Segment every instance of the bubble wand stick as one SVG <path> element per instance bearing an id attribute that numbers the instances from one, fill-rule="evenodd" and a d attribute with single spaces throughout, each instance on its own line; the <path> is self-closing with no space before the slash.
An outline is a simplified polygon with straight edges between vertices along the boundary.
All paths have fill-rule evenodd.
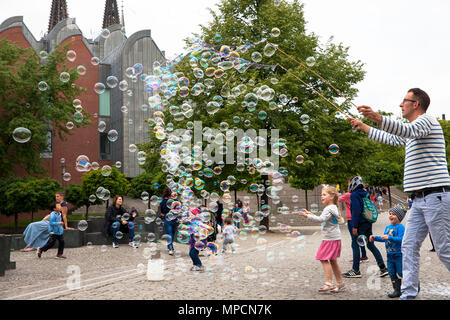
<path id="1" fill-rule="evenodd" d="M 323 81 L 326 83 L 342 97 L 348 102 L 352 104 L 353 106 L 357 108 L 357 106 L 349 99 L 344 95 L 337 89 L 327 80 L 311 69 L 306 66 L 302 63 L 298 61 L 294 58 L 282 50 L 276 45 L 272 44 L 273 43 L 267 42 L 274 47 L 283 54 L 291 60 L 295 62 L 303 68 L 312 73 L 318 77 Z"/>
<path id="2" fill-rule="evenodd" d="M 293 73 L 281 65 L 278 64 L 278 66 L 294 77 L 298 80 L 316 93 L 330 104 L 337 110 L 347 117 L 348 121 L 349 120 L 353 118 L 351 117 L 340 108 L 332 102 L 322 94 L 316 90 L 311 86 L 305 82 Z"/>

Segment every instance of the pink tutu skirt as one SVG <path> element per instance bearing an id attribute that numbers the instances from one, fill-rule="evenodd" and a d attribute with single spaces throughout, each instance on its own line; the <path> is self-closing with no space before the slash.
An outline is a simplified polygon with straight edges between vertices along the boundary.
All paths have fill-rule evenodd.
<path id="1" fill-rule="evenodd" d="M 335 240 L 331 241 L 323 240 L 320 245 L 320 246 L 316 255 L 316 260 L 335 260 L 340 257 L 341 249 L 341 240 Z"/>

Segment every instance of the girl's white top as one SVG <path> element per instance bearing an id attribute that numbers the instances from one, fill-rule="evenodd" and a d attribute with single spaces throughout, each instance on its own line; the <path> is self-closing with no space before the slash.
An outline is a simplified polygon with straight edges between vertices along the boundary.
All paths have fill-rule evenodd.
<path id="1" fill-rule="evenodd" d="M 338 221 L 339 217 L 339 212 L 337 206 L 333 204 L 334 205 L 329 205 L 325 207 L 320 216 L 312 215 L 308 215 L 307 218 L 317 222 L 321 222 L 322 228 L 322 239 L 327 241 L 340 240 L 341 238 L 341 233 L 339 227 Z"/>

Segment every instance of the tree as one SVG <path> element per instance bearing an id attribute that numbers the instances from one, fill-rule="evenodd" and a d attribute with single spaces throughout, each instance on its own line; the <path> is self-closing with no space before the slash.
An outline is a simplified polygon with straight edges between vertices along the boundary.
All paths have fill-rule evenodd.
<path id="1" fill-rule="evenodd" d="M 127 195 L 135 199 L 141 199 L 142 192 L 147 192 L 149 197 L 156 195 L 161 196 L 164 189 L 164 184 L 163 178 L 164 174 L 161 172 L 156 175 L 156 176 L 148 172 L 144 172 L 131 180 L 131 185 L 129 191 Z M 148 198 L 148 208 L 150 208 L 150 201 Z"/>
<path id="2" fill-rule="evenodd" d="M 4 196 L 0 203 L 0 211 L 8 216 L 15 215 L 15 225 L 14 230 L 17 231 L 18 219 L 18 215 L 23 212 L 31 212 L 33 218 L 33 213 L 39 210 L 48 210 L 49 205 L 55 200 L 55 193 L 61 189 L 61 185 L 56 181 L 48 178 L 42 179 L 38 179 L 29 177 L 4 180 L 0 182 L 0 191 Z"/>
<path id="3" fill-rule="evenodd" d="M 113 166 L 109 175 L 105 176 L 101 170 L 95 170 L 83 175 L 82 179 L 81 192 L 80 196 L 84 197 L 92 195 L 96 195 L 97 199 L 95 203 L 102 203 L 106 200 L 106 206 L 108 206 L 110 198 L 119 195 L 125 196 L 130 188 L 130 184 L 126 178 L 117 168 Z M 109 191 L 102 194 L 106 197 L 102 198 L 98 191 L 98 189 L 101 187 Z"/>
<path id="4" fill-rule="evenodd" d="M 69 70 L 65 63 L 68 44 L 58 47 L 50 53 L 45 61 L 41 61 L 32 48 L 26 49 L 11 43 L 4 38 L 0 43 L 0 178 L 12 175 L 16 166 L 23 168 L 30 174 L 46 174 L 39 155 L 47 149 L 47 135 L 50 130 L 54 136 L 58 135 L 63 141 L 70 130 L 66 126 L 67 122 L 72 121 L 76 127 L 85 126 L 90 123 L 88 119 L 90 115 L 83 110 L 84 118 L 81 123 L 74 121 L 73 116 L 76 110 L 72 102 L 83 89 L 73 85 L 78 78 L 78 72 L 74 69 Z M 31 139 L 26 142 L 18 142 L 14 139 L 13 134 L 16 128 L 24 128 L 31 131 Z M 70 76 L 69 81 L 61 77 L 62 72 L 67 72 Z M 38 87 L 42 82 L 42 92 Z"/>
<path id="5" fill-rule="evenodd" d="M 332 158 L 327 147 L 333 143 L 340 144 L 335 139 L 337 127 L 351 133 L 350 124 L 333 108 L 308 87 L 300 84 L 292 73 L 297 75 L 345 111 L 350 107 L 347 102 L 339 103 L 340 96 L 316 76 L 306 71 L 280 52 L 269 54 L 264 47 L 269 43 L 265 39 L 275 43 L 290 55 L 302 60 L 314 55 L 316 62 L 314 70 L 327 79 L 344 94 L 351 99 L 358 92 L 353 86 L 363 78 L 362 63 L 348 61 L 348 48 L 328 42 L 323 48 L 319 45 L 317 36 L 306 33 L 303 6 L 297 1 L 289 2 L 281 1 L 275 6 L 273 1 L 253 0 L 226 0 L 219 3 L 217 14 L 211 10 L 212 22 L 209 26 L 202 26 L 201 32 L 196 39 L 187 39 L 188 54 L 185 59 L 178 61 L 173 74 L 168 68 L 156 68 L 148 81 L 156 89 L 149 101 L 153 100 L 154 116 L 149 120 L 151 140 L 143 149 L 155 158 L 144 167 L 151 170 L 158 164 L 171 180 L 175 180 L 175 187 L 182 189 L 187 186 L 186 181 L 205 180 L 205 191 L 218 190 L 225 194 L 219 187 L 232 176 L 245 183 L 233 185 L 236 190 L 248 190 L 250 185 L 256 182 L 262 185 L 261 203 L 268 204 L 268 196 L 264 189 L 268 187 L 269 175 L 288 172 L 293 184 L 304 187 L 313 187 L 324 181 L 331 164 L 341 157 Z M 217 151 L 202 158 L 203 165 L 194 165 L 196 147 L 201 147 L 200 153 L 220 140 L 220 134 L 227 137 L 229 130 L 234 143 L 241 143 L 243 138 L 237 135 L 238 129 L 245 131 L 254 130 L 258 136 L 261 129 L 268 133 L 266 141 L 255 138 L 251 139 L 254 145 L 266 145 L 269 151 L 276 145 L 281 149 L 287 145 L 288 153 L 279 154 L 280 168 L 276 168 L 272 160 L 261 159 L 250 151 L 245 151 L 244 171 L 238 160 L 233 163 L 208 161 L 217 155 Z M 186 153 L 179 159 L 170 154 L 180 143 L 171 134 L 179 129 L 194 131 L 195 121 L 201 121 L 203 127 L 200 145 L 185 149 Z M 291 162 L 298 155 L 304 155 L 306 165 L 302 167 Z M 220 174 L 204 178 L 206 171 L 219 166 Z M 234 154 L 234 159 L 238 159 L 236 148 L 225 152 Z M 159 78 L 164 85 L 161 91 L 155 78 Z M 268 227 L 268 216 L 260 222 Z M 279 133 L 278 139 L 274 134 L 277 129 Z"/>

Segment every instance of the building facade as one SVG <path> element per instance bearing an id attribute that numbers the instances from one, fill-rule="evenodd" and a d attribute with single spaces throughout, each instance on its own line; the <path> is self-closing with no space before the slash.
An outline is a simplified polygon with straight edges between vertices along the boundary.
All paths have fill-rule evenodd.
<path id="1" fill-rule="evenodd" d="M 81 65 L 86 68 L 86 72 L 74 84 L 87 89 L 79 97 L 85 110 L 93 115 L 90 125 L 84 128 L 75 128 L 71 130 L 72 135 L 68 136 L 66 141 L 61 141 L 53 131 L 49 135 L 49 151 L 40 155 L 51 178 L 61 182 L 65 187 L 70 183 L 80 184 L 83 173 L 75 170 L 76 159 L 80 155 L 87 155 L 91 162 L 96 162 L 100 165 L 114 165 L 117 161 L 123 165 L 118 169 L 131 179 L 143 171 L 137 162 L 136 153 L 129 153 L 129 145 L 147 141 L 148 135 L 144 120 L 151 116 L 149 109 L 146 105 L 149 96 L 145 93 L 142 79 L 152 72 L 154 61 L 165 62 L 165 53 L 160 50 L 152 38 L 150 30 L 142 30 L 127 37 L 118 10 L 116 0 L 106 1 L 101 34 L 95 39 L 86 39 L 74 19 L 69 17 L 65 0 L 53 0 L 50 16 L 48 32 L 38 41 L 24 23 L 21 16 L 12 17 L 4 21 L 0 26 L 0 39 L 4 38 L 23 47 L 31 47 L 38 54 L 42 51 L 52 52 L 58 44 L 69 43 L 69 50 L 76 51 L 76 58 L 73 62 L 67 61 L 68 68 L 76 68 Z M 115 129 L 118 133 L 118 139 L 114 143 L 108 140 L 108 131 Z M 104 92 L 99 94 L 93 90 L 96 83 L 102 83 L 106 86 Z M 109 87 L 107 79 L 111 76 L 115 77 L 120 85 Z M 63 171 L 71 173 L 71 181 L 65 182 L 62 178 Z M 100 121 L 106 122 L 106 130 L 99 133 L 98 126 Z M 141 69 L 138 73 L 130 73 L 136 65 Z M 17 168 L 16 175 L 25 174 L 21 168 Z M 63 165 L 61 159 L 65 160 Z"/>

